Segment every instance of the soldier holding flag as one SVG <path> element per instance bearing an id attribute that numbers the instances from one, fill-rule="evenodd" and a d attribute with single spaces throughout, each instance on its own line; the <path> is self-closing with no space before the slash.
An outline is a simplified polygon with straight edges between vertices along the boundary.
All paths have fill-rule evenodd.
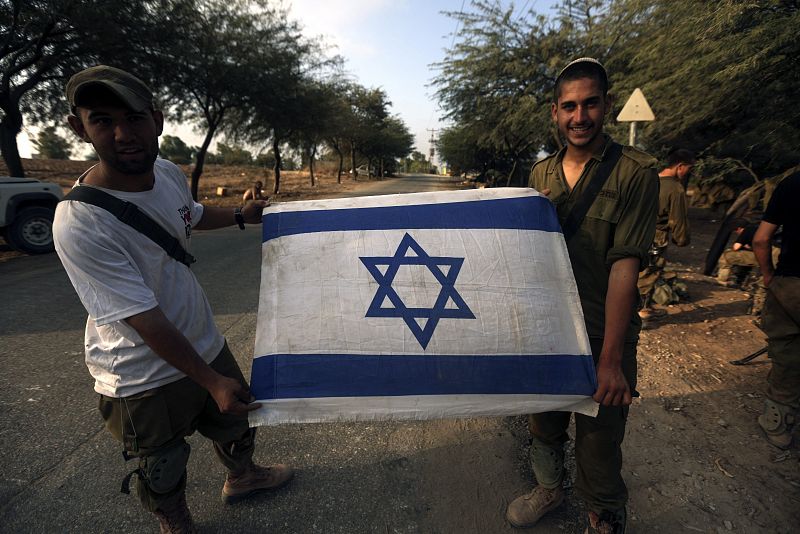
<path id="1" fill-rule="evenodd" d="M 605 116 L 610 108 L 607 72 L 595 58 L 580 58 L 567 65 L 557 77 L 551 114 L 567 144 L 561 151 L 535 164 L 531 172 L 530 185 L 548 195 L 555 205 L 564 232 L 586 322 L 587 331 L 596 365 L 598 387 L 593 398 L 601 405 L 596 418 L 575 414 L 577 477 L 575 487 L 589 509 L 587 532 L 620 533 L 625 531 L 627 490 L 621 475 L 622 457 L 621 448 L 628 410 L 636 385 L 636 349 L 641 323 L 635 311 L 638 273 L 647 260 L 647 251 L 653 240 L 658 199 L 658 181 L 654 158 L 634 148 L 617 144 L 602 131 Z M 559 506 L 564 501 L 564 444 L 568 439 L 569 412 L 548 412 L 529 416 L 529 422 L 532 435 L 531 458 L 538 485 L 530 492 L 515 499 L 507 509 L 507 518 L 514 527 L 531 527 L 545 514 Z"/>

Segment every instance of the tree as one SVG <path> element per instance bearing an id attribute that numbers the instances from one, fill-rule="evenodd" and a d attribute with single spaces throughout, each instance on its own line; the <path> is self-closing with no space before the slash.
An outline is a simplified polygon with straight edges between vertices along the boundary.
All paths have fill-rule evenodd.
<path id="1" fill-rule="evenodd" d="M 491 161 L 494 168 L 505 170 L 508 184 L 517 173 L 519 162 L 533 159 L 540 149 L 554 145 L 549 114 L 553 83 L 561 62 L 554 59 L 565 46 L 564 37 L 541 16 L 531 18 L 515 17 L 513 6 L 504 9 L 498 2 L 479 1 L 473 3 L 474 13 L 447 13 L 461 23 L 460 37 L 446 53 L 445 59 L 435 66 L 440 70 L 433 83 L 437 88 L 436 94 L 447 118 L 452 120 L 461 130 L 474 136 L 471 142 L 475 147 L 492 153 Z"/>
<path id="2" fill-rule="evenodd" d="M 350 105 L 348 96 L 352 84 L 331 84 L 332 96 L 328 104 L 332 119 L 325 133 L 325 141 L 334 151 L 338 158 L 337 183 L 341 184 L 341 178 L 344 168 L 344 154 L 349 152 L 350 144 L 349 140 L 354 136 L 350 133 L 356 128 L 356 118 Z"/>
<path id="3" fill-rule="evenodd" d="M 459 174 L 467 172 L 477 172 L 484 175 L 492 165 L 492 151 L 480 145 L 479 141 L 480 135 L 473 131 L 468 126 L 455 126 L 442 131 L 437 142 L 437 147 L 441 159 L 446 161 L 454 174 Z"/>
<path id="4" fill-rule="evenodd" d="M 459 37 L 438 66 L 437 96 L 454 130 L 469 138 L 458 140 L 451 136 L 441 147 L 466 164 L 464 149 L 481 150 L 492 156 L 479 158 L 492 169 L 507 169 L 510 181 L 519 162 L 532 159 L 539 150 L 553 151 L 561 143 L 547 116 L 556 74 L 572 58 L 592 55 L 605 63 L 611 79 L 611 94 L 618 98 L 605 127 L 616 138 L 625 138 L 627 126 L 611 120 L 634 88 L 642 87 L 657 117 L 645 127 L 640 140 L 652 151 L 660 153 L 679 145 L 723 161 L 738 162 L 738 170 L 761 176 L 774 175 L 800 159 L 800 108 L 786 105 L 800 89 L 800 44 L 793 32 L 800 19 L 800 4 L 784 0 L 723 0 L 719 2 L 652 0 L 563 0 L 555 17 L 546 18 L 531 12 L 519 17 L 496 1 L 473 1 L 473 13 L 449 13 L 460 22 Z M 674 31 L 675 27 L 701 29 L 696 31 Z"/>
<path id="5" fill-rule="evenodd" d="M 292 142 L 302 153 L 304 161 L 308 164 L 311 187 L 316 185 L 314 169 L 315 159 L 319 146 L 324 140 L 332 137 L 331 133 L 334 128 L 336 95 L 334 86 L 322 82 L 310 81 L 299 88 L 298 99 L 303 111 L 297 116 L 293 135 Z"/>
<path id="6" fill-rule="evenodd" d="M 258 154 L 255 158 L 254 162 L 257 166 L 265 168 L 274 168 L 275 164 L 275 154 L 271 151 L 266 151 Z"/>
<path id="7" fill-rule="evenodd" d="M 405 170 L 412 173 L 428 173 L 431 167 L 431 163 L 424 154 L 414 149 L 411 153 L 410 157 L 406 157 L 403 162 Z"/>
<path id="8" fill-rule="evenodd" d="M 160 142 L 159 150 L 161 157 L 169 160 L 177 164 L 190 164 L 196 149 L 185 144 L 186 143 L 177 136 L 163 135 Z"/>
<path id="9" fill-rule="evenodd" d="M 70 158 L 72 151 L 72 143 L 60 135 L 56 126 L 51 125 L 46 127 L 40 131 L 37 137 L 32 142 L 41 157 L 51 159 L 58 159 L 65 160 Z"/>
<path id="10" fill-rule="evenodd" d="M 218 154 L 222 164 L 229 165 L 251 165 L 253 162 L 253 158 L 251 152 L 239 146 L 229 145 L 221 142 L 217 144 Z"/>
<path id="11" fill-rule="evenodd" d="M 161 68 L 172 67 L 172 72 L 164 78 L 176 118 L 189 120 L 205 132 L 204 140 L 195 155 L 195 163 L 191 178 L 192 195 L 196 198 L 208 148 L 218 132 L 227 133 L 229 139 L 236 140 L 241 133 L 245 117 L 250 116 L 255 100 L 253 96 L 265 90 L 277 91 L 284 77 L 284 69 L 298 56 L 294 46 L 299 33 L 296 24 L 288 21 L 285 11 L 269 7 L 266 1 L 246 2 L 238 0 L 204 0 L 203 7 L 183 26 L 175 29 L 182 46 L 179 58 L 165 57 L 160 60 Z M 262 141 L 269 136 L 262 136 L 256 141 Z"/>
<path id="12" fill-rule="evenodd" d="M 174 57 L 171 25 L 180 26 L 184 18 L 194 12 L 195 0 L 145 0 L 123 3 L 116 0 L 9 0 L 0 3 L 0 149 L 10 173 L 16 176 L 24 176 L 16 139 L 23 126 L 23 117 L 27 116 L 35 123 L 50 123 L 54 117 L 62 116 L 67 112 L 62 90 L 68 78 L 81 69 L 97 63 L 111 63 L 122 68 L 139 67 L 135 71 L 144 77 L 154 73 L 142 71 L 151 63 L 147 58 L 160 54 Z"/>
<path id="13" fill-rule="evenodd" d="M 315 78 L 310 74 L 324 67 L 338 64 L 338 58 L 324 58 L 321 47 L 317 41 L 306 39 L 302 34 L 296 22 L 289 21 L 285 11 L 270 11 L 266 6 L 258 12 L 262 18 L 254 33 L 260 37 L 252 41 L 254 71 L 245 77 L 245 93 L 241 104 L 231 109 L 224 129 L 229 138 L 240 140 L 259 146 L 267 140 L 271 141 L 271 148 L 275 158 L 273 194 L 280 191 L 280 172 L 283 167 L 281 149 L 285 144 L 297 139 L 297 133 L 308 104 L 306 86 L 313 83 Z M 237 33 L 231 39 L 242 39 Z"/>
<path id="14" fill-rule="evenodd" d="M 375 125 L 368 143 L 364 147 L 364 154 L 372 161 L 376 161 L 377 174 L 380 178 L 385 175 L 387 171 L 391 172 L 395 171 L 397 159 L 404 158 L 412 152 L 414 138 L 402 120 L 396 116 L 390 116 Z"/>
<path id="15" fill-rule="evenodd" d="M 370 89 L 357 85 L 353 85 L 348 95 L 348 99 L 353 118 L 353 122 L 348 132 L 348 141 L 351 158 L 351 168 L 353 172 L 353 179 L 358 178 L 355 170 L 357 166 L 357 154 L 360 154 L 368 159 L 368 163 L 372 167 L 373 160 L 377 157 L 379 150 L 380 136 L 385 123 L 389 117 L 388 109 L 391 104 L 385 92 L 381 89 Z"/>
<path id="16" fill-rule="evenodd" d="M 617 0 L 603 23 L 603 32 L 620 36 L 608 57 L 609 69 L 618 94 L 627 95 L 636 87 L 642 87 L 657 117 L 643 132 L 642 140 L 657 151 L 663 147 L 683 146 L 719 159 L 731 158 L 742 162 L 760 176 L 775 175 L 800 160 L 800 109 L 784 104 L 794 100 L 800 86 L 800 45 L 794 31 L 800 21 L 800 3 L 780 0 L 726 0 L 710 3 L 700 1 L 672 2 L 665 0 Z M 703 28 L 697 32 L 664 31 L 675 27 Z"/>

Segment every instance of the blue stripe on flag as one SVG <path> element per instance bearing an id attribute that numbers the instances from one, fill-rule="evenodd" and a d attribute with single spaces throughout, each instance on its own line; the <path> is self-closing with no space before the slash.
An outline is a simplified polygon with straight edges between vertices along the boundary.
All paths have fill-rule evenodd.
<path id="1" fill-rule="evenodd" d="M 469 356 L 438 355 L 434 356 L 415 355 L 288 354 L 255 357 L 252 369 L 251 391 L 257 399 L 431 395 L 479 394 L 523 394 L 592 395 L 596 388 L 596 377 L 591 355 L 546 355 L 524 356 L 517 355 Z"/>
<path id="2" fill-rule="evenodd" d="M 464 202 L 324 210 L 315 210 L 269 213 L 263 217 L 263 241 L 285 236 L 307 233 L 367 230 L 452 229 L 506 229 L 537 230 L 549 232 L 561 232 L 553 204 L 543 196 L 527 196 L 521 197 Z"/>

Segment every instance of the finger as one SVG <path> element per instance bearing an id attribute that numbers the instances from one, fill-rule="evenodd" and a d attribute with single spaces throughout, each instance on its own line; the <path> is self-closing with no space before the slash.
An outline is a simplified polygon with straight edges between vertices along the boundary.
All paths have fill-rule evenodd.
<path id="1" fill-rule="evenodd" d="M 262 403 L 251 403 L 253 402 L 246 404 L 242 404 L 244 413 L 250 412 L 258 409 L 262 407 Z"/>
<path id="2" fill-rule="evenodd" d="M 541 191 L 541 193 L 545 196 L 549 196 L 551 192 L 551 190 L 550 188 L 546 188 Z"/>
<path id="3" fill-rule="evenodd" d="M 598 389 L 592 397 L 595 402 L 602 403 L 603 400 L 607 392 L 605 387 L 601 387 L 603 388 L 598 388 Z"/>
<path id="4" fill-rule="evenodd" d="M 261 403 L 247 403 L 238 401 L 231 405 L 224 413 L 239 415 L 245 414 L 251 411 L 259 409 L 262 405 Z"/>
<path id="5" fill-rule="evenodd" d="M 245 403 L 251 402 L 255 400 L 248 388 L 241 386 L 234 391 L 235 396 L 241 401 Z"/>
<path id="6" fill-rule="evenodd" d="M 629 389 L 626 389 L 625 393 L 623 396 L 623 405 L 627 406 L 631 404 L 632 402 L 632 397 L 631 393 Z"/>

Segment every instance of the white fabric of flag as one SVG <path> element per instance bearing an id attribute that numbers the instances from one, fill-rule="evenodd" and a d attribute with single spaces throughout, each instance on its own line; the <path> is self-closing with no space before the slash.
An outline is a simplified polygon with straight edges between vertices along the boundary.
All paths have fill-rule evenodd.
<path id="1" fill-rule="evenodd" d="M 250 413 L 251 426 L 298 422 L 413 419 L 513 415 L 558 410 L 596 415 L 597 405 L 591 398 L 596 388 L 596 375 L 577 291 L 561 229 L 551 202 L 531 188 L 497 188 L 271 204 L 263 214 L 262 274 L 251 390 L 263 407 Z"/>

